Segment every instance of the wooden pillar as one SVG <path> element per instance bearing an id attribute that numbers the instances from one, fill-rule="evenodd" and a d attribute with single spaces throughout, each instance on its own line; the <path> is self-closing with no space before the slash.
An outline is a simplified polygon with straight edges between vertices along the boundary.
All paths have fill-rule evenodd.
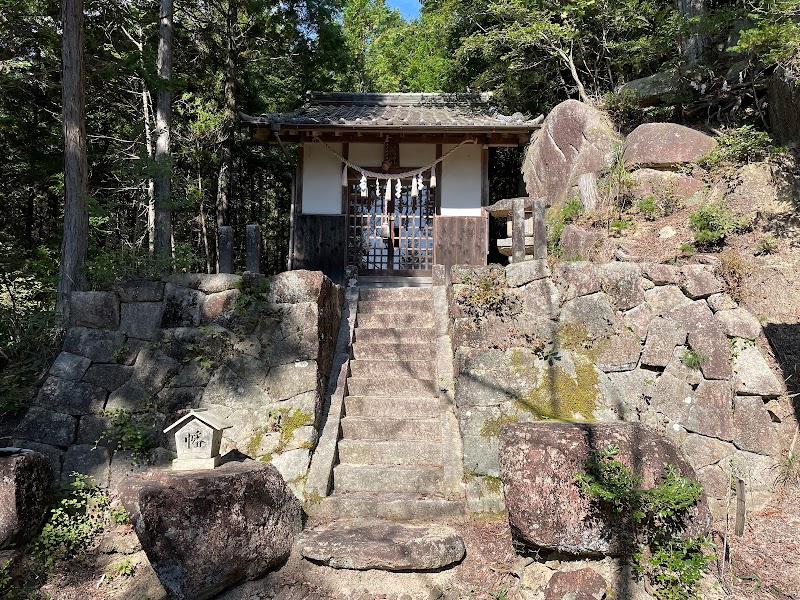
<path id="1" fill-rule="evenodd" d="M 218 226 L 218 273 L 234 273 L 233 256 L 233 226 Z"/>
<path id="2" fill-rule="evenodd" d="M 525 198 L 514 198 L 512 201 L 512 263 L 521 262 L 525 260 L 525 212 L 524 208 Z"/>
<path id="3" fill-rule="evenodd" d="M 254 273 L 261 273 L 261 230 L 259 224 L 248 224 L 246 227 L 246 246 L 247 250 L 246 263 L 246 271 Z"/>
<path id="4" fill-rule="evenodd" d="M 533 229 L 534 245 L 534 259 L 545 259 L 547 256 L 547 237 L 545 215 L 545 201 L 540 199 L 533 202 Z"/>

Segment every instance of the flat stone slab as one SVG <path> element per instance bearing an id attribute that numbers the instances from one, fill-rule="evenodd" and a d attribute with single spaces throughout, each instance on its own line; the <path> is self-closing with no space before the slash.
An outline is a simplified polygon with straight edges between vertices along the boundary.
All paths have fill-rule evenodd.
<path id="1" fill-rule="evenodd" d="M 364 570 L 373 569 L 388 571 L 431 571 L 441 569 L 462 560 L 466 552 L 463 540 L 453 528 L 442 525 L 413 525 L 375 519 L 340 520 L 304 533 L 300 542 L 301 552 L 304 558 L 338 569 Z"/>

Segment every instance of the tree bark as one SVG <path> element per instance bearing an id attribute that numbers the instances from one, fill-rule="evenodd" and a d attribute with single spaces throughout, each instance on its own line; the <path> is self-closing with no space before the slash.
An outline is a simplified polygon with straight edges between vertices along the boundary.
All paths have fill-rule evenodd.
<path id="1" fill-rule="evenodd" d="M 160 9 L 159 40 L 157 62 L 157 72 L 160 80 L 156 103 L 156 126 L 157 134 L 155 154 L 156 174 L 154 185 L 155 207 L 155 253 L 165 257 L 171 255 L 171 176 L 172 170 L 170 149 L 171 117 L 171 83 L 172 49 L 173 0 L 161 0 Z"/>
<path id="2" fill-rule="evenodd" d="M 577 69 L 574 63 L 571 50 L 568 56 L 562 49 L 555 47 L 554 49 L 556 53 L 569 69 L 578 91 L 581 102 L 588 103 L 589 99 L 584 86 L 578 74 Z"/>
<path id="3" fill-rule="evenodd" d="M 225 102 L 224 124 L 226 131 L 220 149 L 220 167 L 218 179 L 217 202 L 217 226 L 229 225 L 231 221 L 230 212 L 231 175 L 233 167 L 233 149 L 237 118 L 236 117 L 235 82 L 236 72 L 236 42 L 235 38 L 238 15 L 238 0 L 228 0 L 227 21 L 226 32 L 227 42 L 225 64 L 225 82 L 224 86 Z"/>
<path id="4" fill-rule="evenodd" d="M 83 0 L 62 0 L 62 105 L 64 148 L 64 223 L 56 307 L 57 317 L 62 327 L 68 319 L 69 296 L 73 290 L 79 290 L 85 287 L 83 268 L 86 259 L 88 239 L 88 216 L 87 201 L 88 171 L 86 141 L 83 48 L 84 44 L 83 27 Z"/>

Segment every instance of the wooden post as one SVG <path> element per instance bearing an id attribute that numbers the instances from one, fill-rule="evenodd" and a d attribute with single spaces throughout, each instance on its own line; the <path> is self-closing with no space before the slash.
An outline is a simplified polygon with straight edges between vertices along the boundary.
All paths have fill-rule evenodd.
<path id="1" fill-rule="evenodd" d="M 233 262 L 233 230 L 232 226 L 218 226 L 218 273 L 234 273 Z"/>
<path id="2" fill-rule="evenodd" d="M 525 212 L 524 208 L 525 198 L 514 198 L 512 201 L 512 263 L 521 262 L 525 260 Z"/>
<path id="3" fill-rule="evenodd" d="M 547 237 L 545 215 L 545 201 L 540 199 L 533 202 L 533 226 L 534 248 L 534 259 L 543 259 L 547 258 Z"/>
<path id="4" fill-rule="evenodd" d="M 259 224 L 248 224 L 246 227 L 246 246 L 247 250 L 246 263 L 246 271 L 254 273 L 261 273 L 261 232 Z"/>
<path id="5" fill-rule="evenodd" d="M 736 484 L 736 493 L 737 503 L 735 527 L 735 534 L 740 537 L 744 534 L 744 529 L 746 508 L 745 497 L 745 483 L 743 479 L 738 478 Z"/>

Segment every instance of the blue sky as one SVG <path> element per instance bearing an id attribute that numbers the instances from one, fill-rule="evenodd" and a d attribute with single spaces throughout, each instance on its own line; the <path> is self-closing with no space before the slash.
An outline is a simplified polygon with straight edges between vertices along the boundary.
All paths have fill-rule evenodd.
<path id="1" fill-rule="evenodd" d="M 416 18 L 419 14 L 420 4 L 418 0 L 387 0 L 387 4 L 398 9 L 406 19 Z"/>

